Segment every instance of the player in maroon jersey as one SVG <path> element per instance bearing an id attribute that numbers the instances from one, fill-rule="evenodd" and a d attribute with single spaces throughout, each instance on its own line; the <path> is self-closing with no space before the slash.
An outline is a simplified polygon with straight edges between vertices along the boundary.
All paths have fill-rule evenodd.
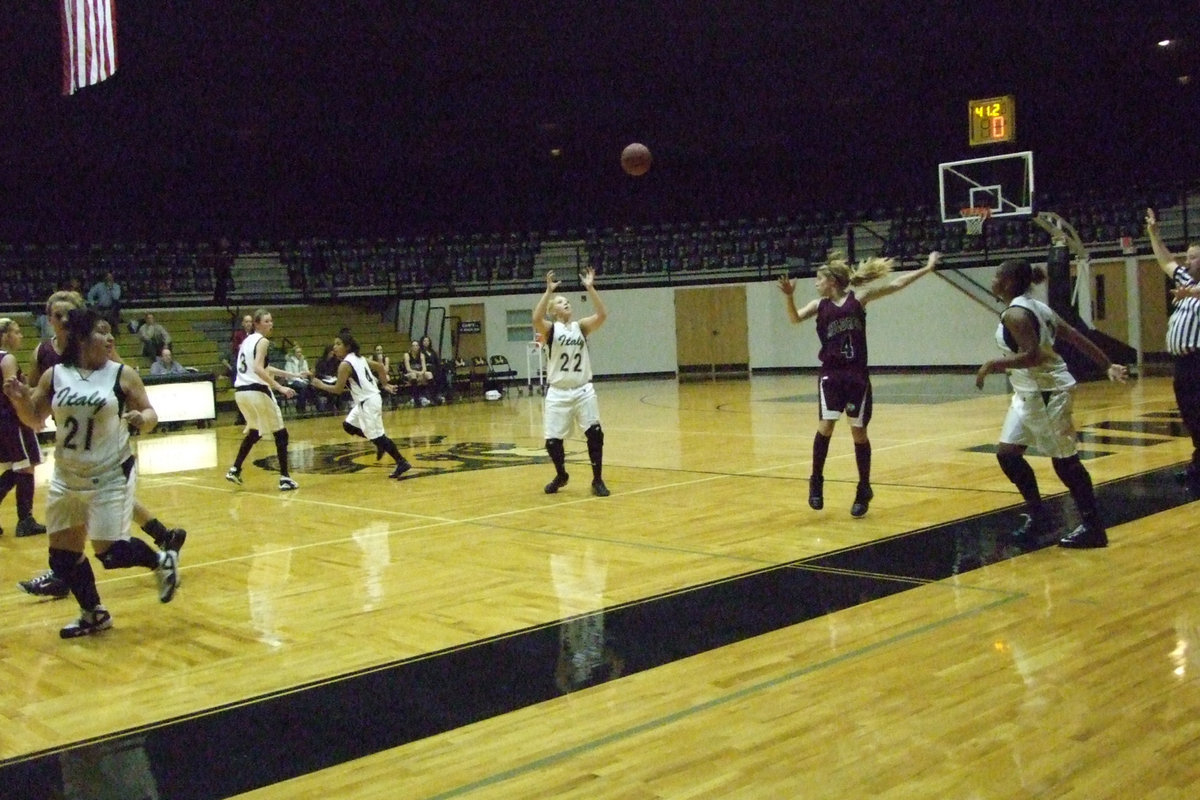
<path id="1" fill-rule="evenodd" d="M 823 469 L 835 423 L 845 412 L 854 442 L 859 481 L 850 514 L 855 517 L 866 515 L 873 493 L 870 484 L 871 447 L 866 430 L 873 411 L 867 352 L 865 305 L 869 302 L 898 292 L 934 269 L 940 259 L 940 252 L 931 252 L 925 267 L 896 277 L 888 284 L 856 294 L 851 288 L 878 280 L 892 271 L 893 259 L 869 258 L 853 268 L 842 258 L 833 253 L 828 263 L 818 268 L 815 281 L 818 297 L 799 309 L 795 305 L 793 281 L 784 275 L 778 280 L 792 324 L 797 324 L 815 316 L 820 343 L 819 400 L 819 421 L 813 445 L 813 463 L 809 486 L 809 506 L 815 510 L 823 509 Z"/>
<path id="2" fill-rule="evenodd" d="M 14 486 L 16 490 L 17 520 L 15 534 L 19 537 L 47 533 L 47 528 L 33 517 L 34 479 L 34 467 L 42 462 L 42 457 L 35 431 L 22 424 L 10 400 L 6 396 L 0 400 L 0 465 L 3 469 L 0 479 L 0 502 Z M 16 380 L 25 380 L 15 355 L 22 345 L 23 335 L 19 323 L 8 317 L 0 318 L 0 376 L 5 380 L 15 376 Z"/>

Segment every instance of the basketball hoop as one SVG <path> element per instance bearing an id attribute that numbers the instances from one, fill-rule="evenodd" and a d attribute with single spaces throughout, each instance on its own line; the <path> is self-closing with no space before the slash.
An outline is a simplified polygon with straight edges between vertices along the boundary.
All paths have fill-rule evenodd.
<path id="1" fill-rule="evenodd" d="M 985 221 L 991 217 L 992 209 L 988 207 L 965 207 L 960 209 L 960 214 L 965 224 L 965 232 L 967 235 L 976 236 L 982 235 Z"/>

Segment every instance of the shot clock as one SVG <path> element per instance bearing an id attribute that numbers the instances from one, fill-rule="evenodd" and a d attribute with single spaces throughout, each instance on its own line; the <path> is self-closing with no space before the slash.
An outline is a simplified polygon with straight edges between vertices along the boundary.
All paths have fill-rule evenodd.
<path id="1" fill-rule="evenodd" d="M 1012 95 L 968 101 L 969 125 L 969 146 L 975 146 L 1014 141 L 1015 137 L 1015 101 Z"/>

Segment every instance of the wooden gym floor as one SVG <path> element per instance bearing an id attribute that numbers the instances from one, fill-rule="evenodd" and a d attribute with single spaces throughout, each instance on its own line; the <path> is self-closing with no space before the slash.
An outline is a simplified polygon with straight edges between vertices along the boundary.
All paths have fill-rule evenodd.
<path id="1" fill-rule="evenodd" d="M 187 527 L 181 589 L 171 605 L 158 604 L 152 576 L 132 569 L 98 575 L 116 627 L 85 640 L 61 641 L 56 630 L 76 614 L 74 601 L 38 600 L 12 588 L 45 565 L 45 537 L 15 539 L 11 498 L 0 510 L 5 591 L 0 596 L 0 786 L 4 797 L 325 798 L 1007 798 L 1195 797 L 1200 790 L 1200 598 L 1194 498 L 1173 478 L 1192 450 L 1179 424 L 1168 377 L 1080 387 L 1076 408 L 1082 450 L 1110 524 L 1110 548 L 1082 552 L 1012 542 L 1020 500 L 997 466 L 992 449 L 1008 402 L 1000 377 L 977 393 L 971 374 L 876 374 L 872 505 L 866 518 L 850 518 L 856 472 L 849 434 L 840 423 L 831 444 L 823 512 L 805 503 L 815 413 L 814 376 L 763 376 L 721 383 L 600 382 L 609 498 L 593 498 L 583 436 L 568 442 L 571 483 L 555 496 L 541 490 L 553 473 L 542 452 L 540 396 L 387 412 L 388 431 L 418 468 L 397 483 L 367 443 L 344 436 L 337 416 L 290 422 L 293 493 L 278 493 L 270 441 L 257 445 L 239 488 L 223 480 L 242 433 L 229 419 L 210 429 L 140 436 L 140 499 L 168 524 Z M 1075 520 L 1047 458 L 1032 459 L 1064 529 Z"/>

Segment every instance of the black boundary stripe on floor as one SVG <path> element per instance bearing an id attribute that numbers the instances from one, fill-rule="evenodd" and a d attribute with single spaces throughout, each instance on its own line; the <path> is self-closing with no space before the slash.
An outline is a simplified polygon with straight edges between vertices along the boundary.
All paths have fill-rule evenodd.
<path id="1" fill-rule="evenodd" d="M 150 771 L 161 795 L 182 800 L 222 798 L 294 778 L 552 699 L 561 694 L 629 675 L 816 618 L 1054 544 L 1054 539 L 1024 546 L 1010 540 L 1018 509 L 1011 507 L 630 602 L 607 609 L 293 687 L 194 714 L 0 762 L 0 783 L 9 797 L 44 797 L 69 774 L 128 772 L 145 780 Z M 1096 487 L 1099 500 L 1111 528 L 1194 500 L 1174 479 L 1175 466 L 1118 479 Z M 593 668 L 573 685 L 556 671 L 564 640 L 586 640 L 591 636 Z M 1062 531 L 1070 526 L 1068 498 L 1061 494 L 1045 500 Z"/>

